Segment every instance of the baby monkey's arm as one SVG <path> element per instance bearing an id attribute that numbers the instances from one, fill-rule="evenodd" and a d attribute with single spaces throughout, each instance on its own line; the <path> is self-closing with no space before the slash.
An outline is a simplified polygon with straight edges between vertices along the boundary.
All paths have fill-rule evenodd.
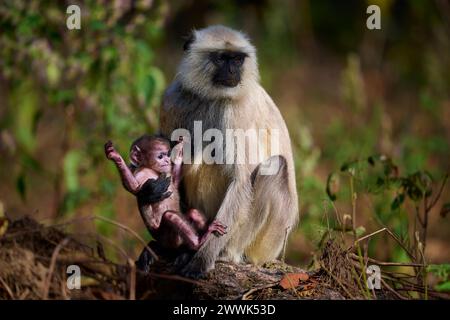
<path id="1" fill-rule="evenodd" d="M 181 179 L 182 166 L 183 156 L 183 138 L 181 135 L 178 140 L 179 142 L 173 149 L 174 154 L 172 172 L 173 182 L 175 186 L 177 188 Z"/>
<path id="2" fill-rule="evenodd" d="M 108 141 L 105 145 L 105 151 L 106 157 L 114 162 L 120 174 L 122 182 L 126 190 L 133 194 L 135 194 L 139 191 L 140 187 L 139 181 L 135 178 L 133 174 L 121 156 L 115 149 L 111 141 Z"/>

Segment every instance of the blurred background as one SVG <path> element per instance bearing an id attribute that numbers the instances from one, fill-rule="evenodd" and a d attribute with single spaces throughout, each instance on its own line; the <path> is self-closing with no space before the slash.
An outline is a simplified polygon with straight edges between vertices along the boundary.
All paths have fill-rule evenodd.
<path id="1" fill-rule="evenodd" d="M 405 242 L 412 242 L 417 202 L 394 203 L 400 191 L 387 188 L 375 193 L 364 187 L 364 183 L 355 183 L 357 198 L 353 207 L 347 176 L 329 176 L 333 172 L 338 173 L 346 163 L 382 154 L 393 160 L 398 176 L 409 176 L 422 169 L 432 178 L 433 190 L 439 190 L 439 183 L 450 168 L 450 28 L 450 4 L 447 0 L 311 1 L 275 0 L 253 1 L 157 1 L 145 0 L 83 1 L 5 0 L 0 3 L 0 201 L 11 218 L 29 215 L 48 224 L 95 215 L 107 217 L 130 227 L 146 239 L 150 238 L 139 215 L 134 198 L 123 189 L 115 168 L 104 156 L 103 145 L 109 138 L 114 141 L 122 155 L 127 158 L 130 143 L 141 134 L 155 132 L 158 127 L 158 111 L 163 90 L 173 79 L 185 39 L 190 30 L 214 24 L 223 24 L 246 32 L 257 48 L 262 84 L 277 104 L 287 122 L 295 152 L 296 172 L 301 208 L 300 225 L 291 237 L 286 256 L 289 263 L 307 265 L 327 230 L 355 208 L 358 229 L 363 235 L 386 226 Z M 426 256 L 430 263 L 450 262 L 450 220 L 438 209 L 450 199 L 450 189 L 447 185 L 434 209 L 430 212 Z M 119 244 L 135 257 L 143 246 L 128 234 L 110 224 L 80 220 L 68 227 L 79 234 L 99 233 Z M 407 259 L 404 252 L 386 236 L 381 235 L 370 240 L 371 252 L 381 259 L 399 261 Z M 367 7 L 370 3 L 381 7 L 381 30 L 366 29 Z M 80 30 L 68 30 L 66 8 L 71 4 L 79 4 L 82 14 Z"/>

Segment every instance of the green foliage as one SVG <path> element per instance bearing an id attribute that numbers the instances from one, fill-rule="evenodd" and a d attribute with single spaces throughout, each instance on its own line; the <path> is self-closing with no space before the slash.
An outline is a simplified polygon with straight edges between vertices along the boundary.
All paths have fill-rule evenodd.
<path id="1" fill-rule="evenodd" d="M 440 197 L 449 175 L 445 175 L 442 179 L 437 180 L 428 172 L 424 170 L 401 176 L 399 167 L 389 158 L 383 155 L 375 155 L 362 160 L 356 160 L 345 163 L 341 166 L 340 172 L 330 174 L 327 181 L 326 192 L 332 202 L 348 199 L 349 191 L 345 184 L 336 184 L 338 178 L 350 177 L 350 193 L 355 192 L 360 195 L 370 195 L 374 205 L 374 214 L 379 224 L 392 230 L 403 242 L 407 246 L 412 246 L 411 251 L 417 251 L 418 257 L 424 256 L 428 224 L 428 215 Z M 402 247 L 392 253 L 397 262 L 407 258 Z M 449 204 L 443 204 L 440 215 L 444 217 L 449 208 Z M 407 200 L 411 202 L 415 211 L 408 215 Z M 414 220 L 418 221 L 418 226 L 415 222 L 411 236 L 409 229 Z M 377 243 L 376 241 L 371 241 L 369 250 L 373 250 Z"/>
<path id="2" fill-rule="evenodd" d="M 112 139 L 124 157 L 131 141 L 137 136 L 157 129 L 157 109 L 166 80 L 161 69 L 171 74 L 180 54 L 171 48 L 180 48 L 181 37 L 193 28 L 199 28 L 207 24 L 222 23 L 247 32 L 256 46 L 263 85 L 276 102 L 288 122 L 294 152 L 301 213 L 300 234 L 310 240 L 320 239 L 329 228 L 338 228 L 333 211 L 349 214 L 351 195 L 348 177 L 353 176 L 356 193 L 362 195 L 357 201 L 357 213 L 367 230 L 386 224 L 405 241 L 411 240 L 405 235 L 412 221 L 406 208 L 417 203 L 429 192 L 430 177 L 441 177 L 447 169 L 450 150 L 448 135 L 448 91 L 450 80 L 448 52 L 448 33 L 439 5 L 432 1 L 351 1 L 339 4 L 339 15 L 332 1 L 284 1 L 282 5 L 276 0 L 235 2 L 223 1 L 80 1 L 82 12 L 81 30 L 67 30 L 65 6 L 56 1 L 36 0 L 5 0 L 0 3 L 0 169 L 7 168 L 5 184 L 27 206 L 37 186 L 51 195 L 40 212 L 49 216 L 54 201 L 60 215 L 76 215 L 86 211 L 115 218 L 118 209 L 113 205 L 118 196 L 123 194 L 115 169 L 103 156 L 103 142 Z M 368 32 L 365 27 L 365 8 L 372 3 L 379 5 L 382 11 L 382 30 Z M 386 247 L 386 254 L 395 260 L 406 260 L 404 251 Z M 114 231 L 110 225 L 98 221 L 97 227 L 106 234 L 112 235 Z M 450 210 L 450 205 L 444 205 L 440 214 L 445 217 Z M 378 239 L 371 239 L 369 251 L 375 250 Z M 367 159 L 370 154 L 388 154 L 384 161 L 378 156 Z"/>
<path id="3" fill-rule="evenodd" d="M 427 272 L 431 272 L 439 278 L 439 282 L 435 287 L 436 291 L 446 292 L 450 292 L 450 264 L 442 264 L 438 265 L 429 265 L 427 268 Z"/>
<path id="4" fill-rule="evenodd" d="M 0 130 L 11 132 L 17 145 L 14 151 L 20 170 L 10 172 L 16 175 L 16 191 L 25 202 L 31 173 L 55 181 L 55 195 L 60 214 L 71 214 L 82 205 L 90 202 L 91 209 L 99 214 L 114 218 L 115 211 L 110 202 L 115 198 L 117 176 L 111 170 L 104 172 L 105 162 L 102 147 L 107 138 L 114 140 L 123 150 L 127 150 L 131 139 L 136 136 L 156 129 L 155 108 L 159 101 L 165 82 L 163 75 L 154 65 L 154 43 L 161 33 L 162 5 L 158 2 L 138 1 L 134 7 L 118 6 L 113 2 L 85 1 L 82 5 L 81 30 L 67 30 L 66 25 L 67 14 L 59 2 L 14 0 L 0 3 L 0 69 L 9 89 L 6 93 L 5 116 L 0 123 Z M 54 136 L 48 153 L 36 154 L 37 144 L 41 138 L 38 129 L 44 117 L 53 119 L 57 129 L 47 128 Z M 111 233 L 107 226 L 99 225 L 100 232 Z M 61 150 L 62 154 L 54 155 L 53 150 Z M 54 161 L 55 156 L 62 161 Z M 99 185 L 91 181 L 100 181 Z"/>

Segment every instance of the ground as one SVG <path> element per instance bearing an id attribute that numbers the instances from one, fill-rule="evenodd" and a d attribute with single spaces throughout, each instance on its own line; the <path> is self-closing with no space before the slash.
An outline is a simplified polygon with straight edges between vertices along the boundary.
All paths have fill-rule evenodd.
<path id="1" fill-rule="evenodd" d="M 171 265 L 161 260 L 157 261 L 149 274 L 144 274 L 136 270 L 133 259 L 129 259 L 128 264 L 119 264 L 109 260 L 105 256 L 102 243 L 97 240 L 94 245 L 83 243 L 72 235 L 63 232 L 54 226 L 44 226 L 30 218 L 26 217 L 13 222 L 8 220 L 8 227 L 5 233 L 0 236 L 0 299 L 102 299 L 106 300 L 119 299 L 229 299 L 233 300 L 284 299 L 326 299 L 365 298 L 359 292 L 357 287 L 348 285 L 352 282 L 351 270 L 347 266 L 352 264 L 345 252 L 337 249 L 335 245 L 327 245 L 320 260 L 320 268 L 308 271 L 278 261 L 260 266 L 245 264 L 236 264 L 218 261 L 214 270 L 208 273 L 205 279 L 193 280 L 171 273 Z M 81 289 L 69 290 L 67 286 L 67 269 L 68 265 L 78 265 L 81 270 Z M 380 299 L 399 298 L 382 290 L 374 297 Z"/>

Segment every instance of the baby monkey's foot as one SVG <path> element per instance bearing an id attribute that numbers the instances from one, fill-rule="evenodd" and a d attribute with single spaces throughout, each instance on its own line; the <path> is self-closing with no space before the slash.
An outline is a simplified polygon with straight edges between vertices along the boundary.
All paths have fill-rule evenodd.
<path id="1" fill-rule="evenodd" d="M 208 232 L 214 233 L 217 236 L 222 236 L 227 233 L 226 228 L 227 230 L 227 226 L 216 220 L 215 220 L 209 225 L 208 230 Z"/>

